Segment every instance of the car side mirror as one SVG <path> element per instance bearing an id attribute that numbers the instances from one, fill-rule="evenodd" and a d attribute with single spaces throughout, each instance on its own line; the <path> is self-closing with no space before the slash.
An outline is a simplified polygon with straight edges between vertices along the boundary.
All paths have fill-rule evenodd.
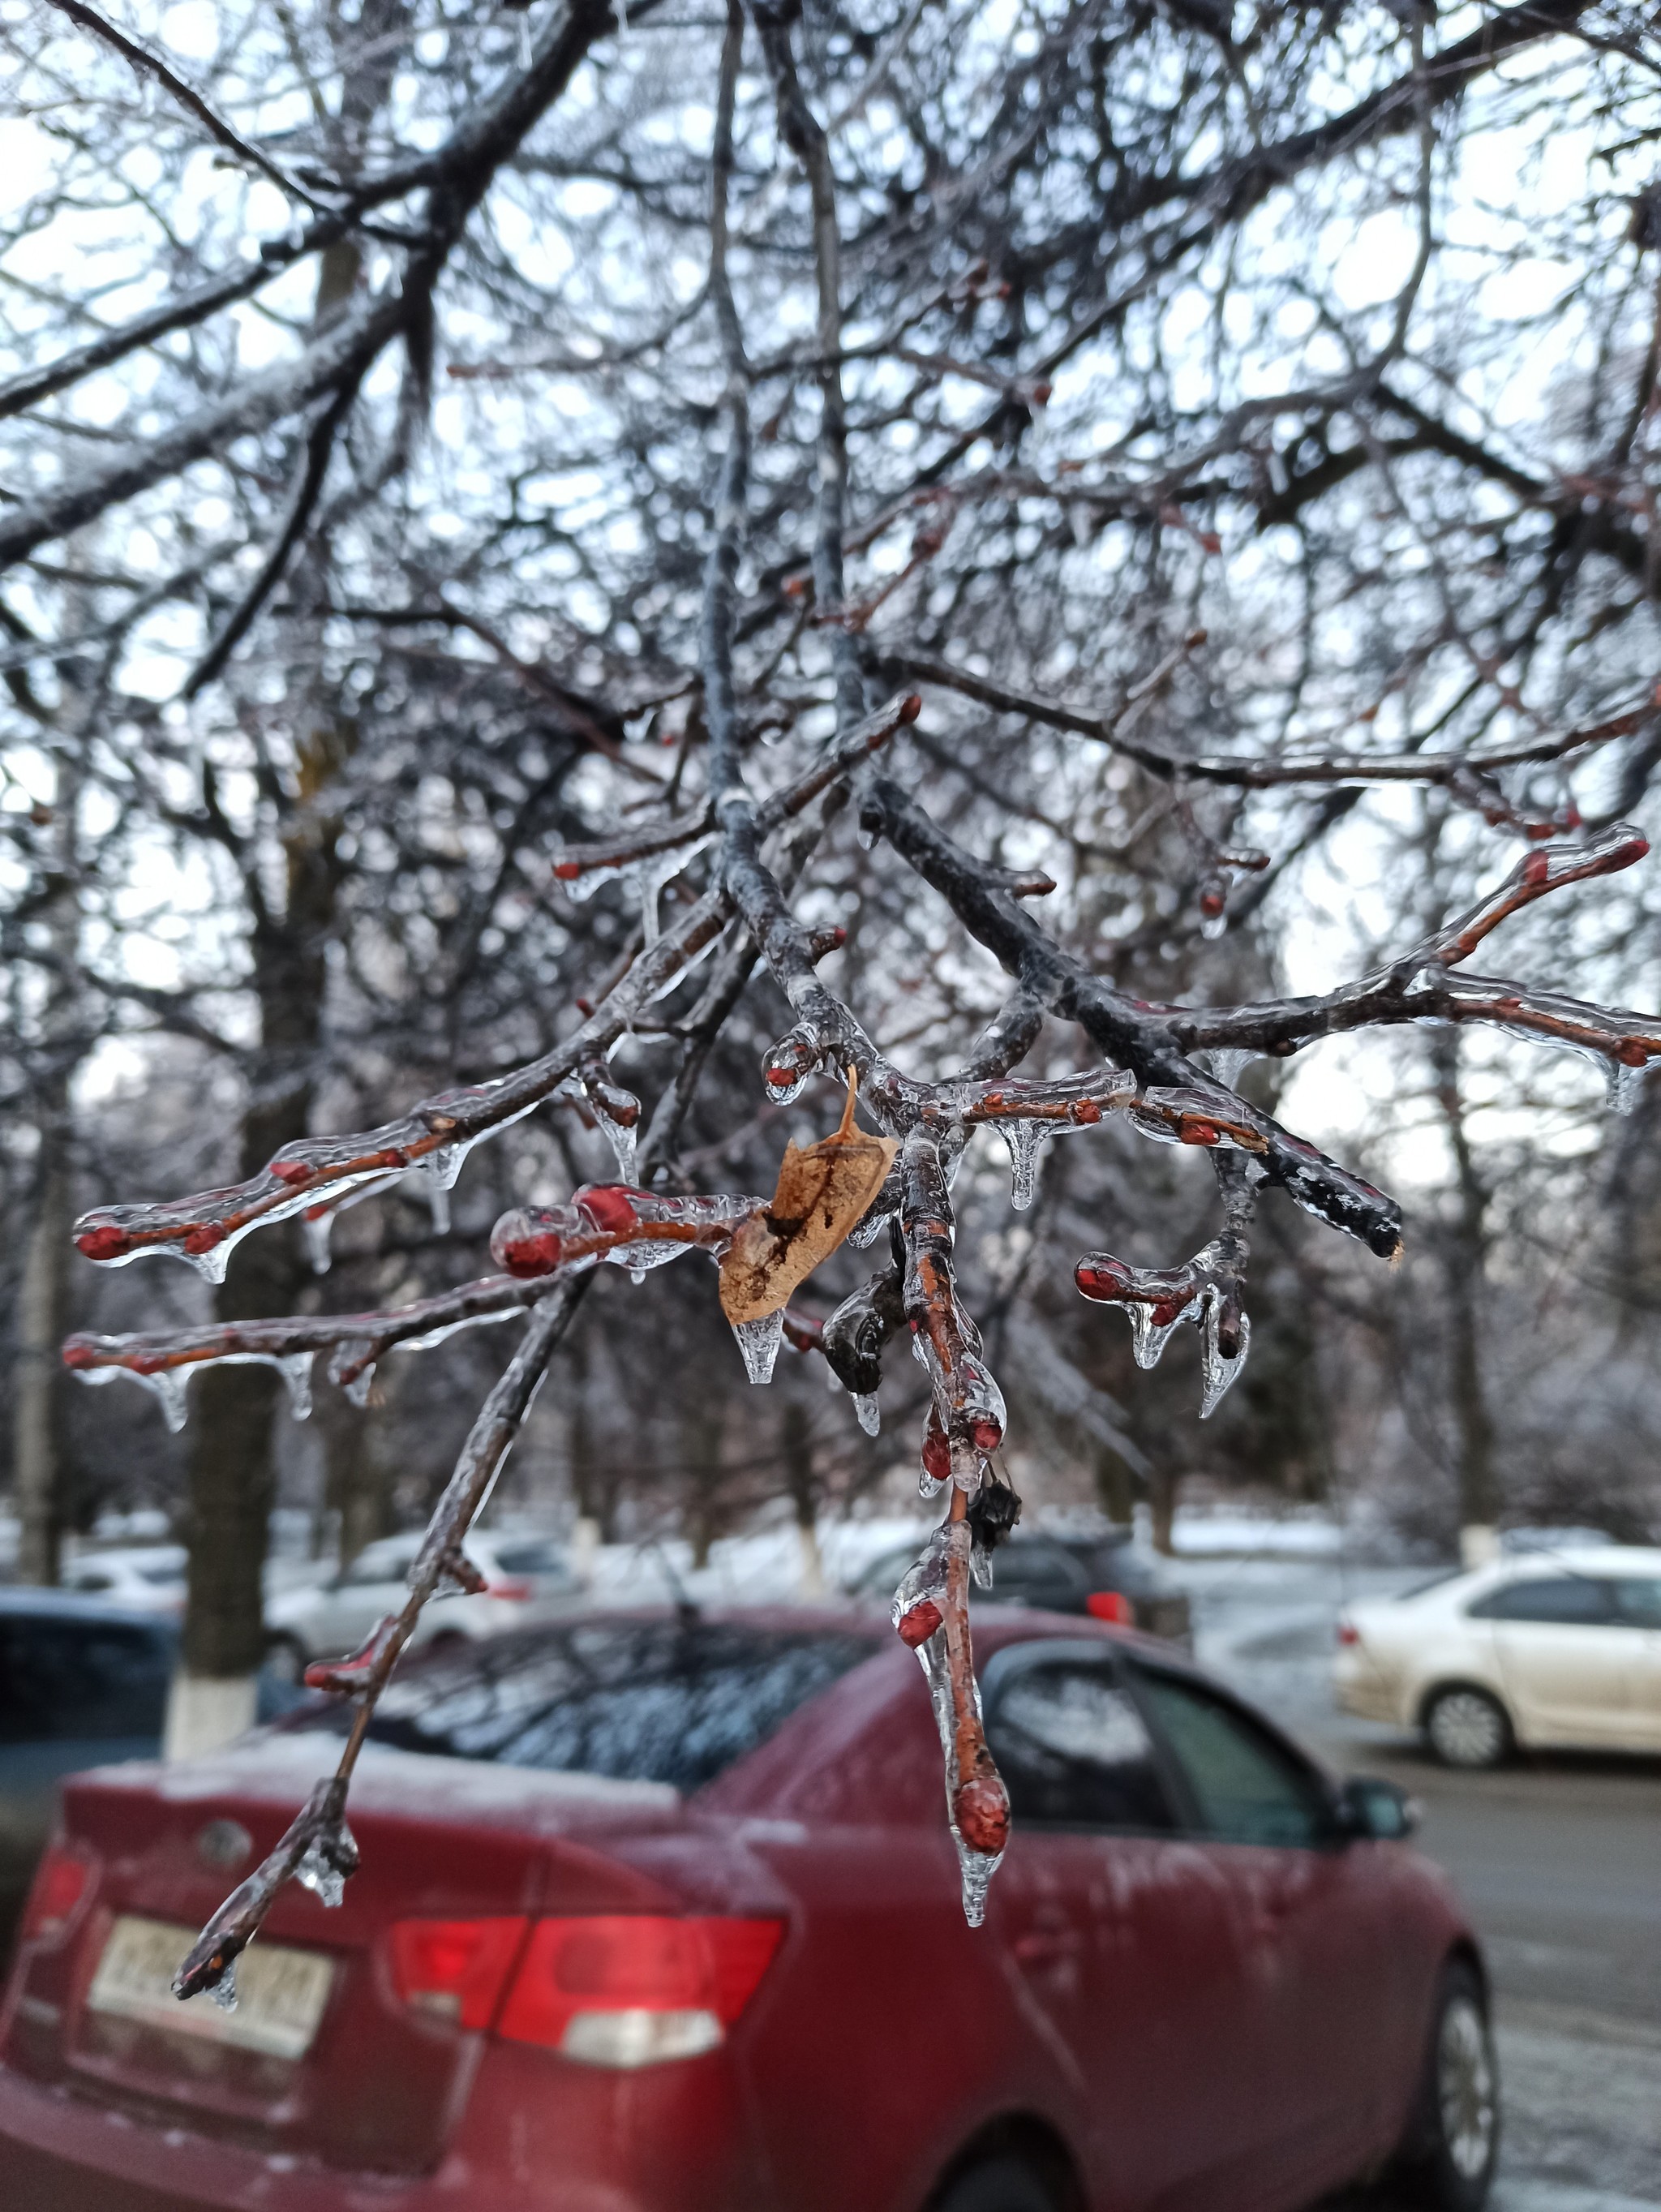
<path id="1" fill-rule="evenodd" d="M 1337 1808 L 1341 1832 L 1347 1840 L 1403 1840 L 1417 1832 L 1422 1816 L 1420 1805 L 1396 1784 L 1376 1777 L 1351 1777 L 1343 1783 L 1339 1792 Z"/>

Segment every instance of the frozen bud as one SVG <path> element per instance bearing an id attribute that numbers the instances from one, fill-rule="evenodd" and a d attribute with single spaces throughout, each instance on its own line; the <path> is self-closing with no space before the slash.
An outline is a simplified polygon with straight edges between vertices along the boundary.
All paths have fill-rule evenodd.
<path id="1" fill-rule="evenodd" d="M 992 1857 L 1001 1853 L 1008 1842 L 1010 1813 L 1008 1794 L 1001 1778 L 994 1772 L 973 1776 L 959 1786 L 952 1802 L 952 1820 L 963 1841 L 973 1849 Z"/>
<path id="2" fill-rule="evenodd" d="M 270 1161 L 269 1171 L 278 1179 L 289 1185 L 299 1185 L 311 1181 L 317 1171 L 314 1167 L 303 1160 L 277 1158 Z"/>
<path id="3" fill-rule="evenodd" d="M 510 1211 L 497 1221 L 489 1243 L 492 1259 L 504 1272 L 523 1279 L 552 1274 L 561 1265 L 564 1241 L 544 1209 L 524 1208 Z"/>
<path id="4" fill-rule="evenodd" d="M 1101 1302 L 1118 1302 L 1124 1299 L 1132 1286 L 1132 1271 L 1124 1263 L 1105 1254 L 1081 1260 L 1075 1267 L 1076 1285 L 1085 1297 Z"/>
<path id="5" fill-rule="evenodd" d="M 635 1194 L 631 1187 L 620 1185 L 585 1186 L 574 1194 L 574 1202 L 602 1233 L 623 1234 L 638 1228 L 640 1218 L 634 1202 Z"/>
<path id="6" fill-rule="evenodd" d="M 106 1262 L 126 1256 L 133 1248 L 132 1240 L 127 1232 L 110 1223 L 94 1223 L 81 1231 L 74 1239 L 77 1249 L 88 1259 L 98 1262 Z"/>
<path id="7" fill-rule="evenodd" d="M 921 1462 L 924 1471 L 933 1481 L 943 1483 L 949 1479 L 952 1470 L 950 1444 L 937 1407 L 931 1403 L 921 1453 Z"/>
<path id="8" fill-rule="evenodd" d="M 797 1026 L 770 1049 L 763 1067 L 765 1086 L 771 1102 L 779 1104 L 791 1103 L 800 1093 L 819 1065 L 821 1055 L 819 1042 L 811 1029 L 804 1024 Z"/>
<path id="9" fill-rule="evenodd" d="M 1222 915 L 1226 908 L 1228 887 L 1226 879 L 1218 873 L 1206 878 L 1199 890 L 1198 903 L 1201 914 L 1208 919 L 1214 919 Z"/>
<path id="10" fill-rule="evenodd" d="M 941 1626 L 943 1619 L 941 1609 L 931 1599 L 924 1598 L 903 1614 L 897 1625 L 897 1632 L 901 1640 L 908 1648 L 915 1650 L 928 1640 Z"/>

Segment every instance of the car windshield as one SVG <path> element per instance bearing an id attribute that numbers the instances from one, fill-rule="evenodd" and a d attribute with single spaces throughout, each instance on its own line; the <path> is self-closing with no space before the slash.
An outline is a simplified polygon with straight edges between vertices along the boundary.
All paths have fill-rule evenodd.
<path id="1" fill-rule="evenodd" d="M 532 1630 L 488 1639 L 391 1684 L 369 1728 L 370 1739 L 397 1748 L 544 1770 L 666 1783 L 687 1792 L 696 1790 L 763 1742 L 795 1710 L 879 1648 L 870 1637 L 848 1632 L 766 1628 L 741 1623 L 655 1619 L 579 1622 L 562 1630 Z M 343 1732 L 351 1715 L 343 1707 L 300 1716 L 293 1725 Z"/>

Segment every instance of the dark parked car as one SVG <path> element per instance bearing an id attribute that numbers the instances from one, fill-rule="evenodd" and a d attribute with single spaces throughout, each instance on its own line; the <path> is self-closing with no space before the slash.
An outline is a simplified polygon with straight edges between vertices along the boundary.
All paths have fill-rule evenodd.
<path id="1" fill-rule="evenodd" d="M 159 1751 L 178 1629 L 167 1617 L 123 1611 L 101 1600 L 27 1588 L 0 1589 L 0 1944 L 9 1941 L 52 1823 L 59 1778 L 74 1770 L 130 1758 L 153 1759 Z"/>
<path id="2" fill-rule="evenodd" d="M 9 2202 L 34 2212 L 160 2212 L 174 2206 L 402 2212 L 1286 2212 L 1398 2150 L 1446 2207 L 1472 2212 L 1486 2194 L 1498 2122 L 1481 1958 L 1441 1877 L 1405 1844 L 1405 1803 L 1387 1784 L 1339 1785 L 1262 1719 L 1160 1644 L 1094 1625 L 1007 1613 L 980 1629 L 987 1725 L 1010 1786 L 1018 1824 L 980 1929 L 966 1926 L 943 1810 L 937 1734 L 915 1661 L 868 1615 L 597 1615 L 432 1656 L 391 1686 L 360 1771 L 351 1814 L 363 1862 L 338 1911 L 291 1887 L 242 1961 L 237 2008 L 173 2000 L 167 1980 L 197 1926 L 276 1838 L 338 1746 L 347 1716 L 319 1707 L 195 1766 L 113 1768 L 67 1784 L 64 1826 L 33 1890 L 0 2025 L 0 2163 Z"/>
<path id="3" fill-rule="evenodd" d="M 1125 1625 L 1191 1648 L 1191 1607 L 1187 1595 L 1170 1584 L 1155 1562 L 1131 1541 L 1128 1529 L 1106 1536 L 1064 1536 L 1015 1530 L 993 1554 L 993 1585 L 989 1590 L 972 1585 L 972 1603 L 1019 1607 L 1066 1614 L 1086 1615 Z M 883 1553 L 858 1576 L 852 1593 L 862 1600 L 886 1607 L 898 1582 L 918 1553 L 913 1542 Z"/>

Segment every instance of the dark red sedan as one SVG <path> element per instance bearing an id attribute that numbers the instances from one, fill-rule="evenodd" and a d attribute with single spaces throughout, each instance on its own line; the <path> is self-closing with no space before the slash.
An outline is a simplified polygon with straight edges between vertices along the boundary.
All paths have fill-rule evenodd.
<path id="1" fill-rule="evenodd" d="M 67 1784 L 64 1829 L 37 1878 L 0 2023 L 0 2166 L 11 2212 L 149 2212 L 197 2205 L 287 2212 L 1286 2212 L 1400 2155 L 1434 2202 L 1469 2212 L 1487 2193 L 1498 2111 L 1478 1951 L 1440 1876 L 1406 1844 L 1403 1801 L 1387 1784 L 1337 1784 L 1252 1712 L 1161 1645 L 1091 1624 L 1027 1613 L 977 1617 L 988 1725 L 1017 1821 L 981 1930 L 964 1924 L 926 1689 L 914 1659 L 870 1621 L 832 1614 L 600 1615 L 433 1656 L 388 1692 L 352 1801 L 363 1864 L 337 1911 L 291 1887 L 242 1961 L 235 2008 L 172 1999 L 166 1984 L 195 1929 L 281 1831 L 337 1744 L 338 1711 L 305 1712 L 208 1763 L 108 1768 Z"/>

